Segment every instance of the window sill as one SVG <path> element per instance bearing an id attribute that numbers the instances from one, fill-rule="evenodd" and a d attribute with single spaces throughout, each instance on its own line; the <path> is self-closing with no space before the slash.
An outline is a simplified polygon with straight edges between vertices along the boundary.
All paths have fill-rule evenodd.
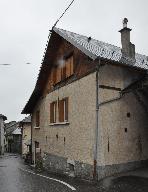
<path id="1" fill-rule="evenodd" d="M 34 129 L 40 129 L 40 127 L 34 127 Z"/>
<path id="2" fill-rule="evenodd" d="M 51 126 L 62 125 L 69 125 L 69 124 L 68 120 L 67 122 L 60 122 L 52 123 L 48 124 Z"/>

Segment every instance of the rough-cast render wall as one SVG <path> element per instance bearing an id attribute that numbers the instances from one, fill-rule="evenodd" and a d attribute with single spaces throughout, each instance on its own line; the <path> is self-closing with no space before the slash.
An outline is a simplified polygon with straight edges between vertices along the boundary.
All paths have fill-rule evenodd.
<path id="1" fill-rule="evenodd" d="M 95 72 L 81 79 L 50 93 L 39 101 L 33 115 L 33 128 L 35 125 L 35 111 L 40 109 L 41 118 L 40 129 L 33 129 L 33 141 L 39 141 L 42 154 L 45 152 L 60 157 L 66 158 L 91 165 L 93 165 L 94 134 L 95 133 L 96 117 L 96 91 Z M 120 164 L 126 166 L 126 163 L 140 161 L 148 158 L 147 156 L 148 152 L 147 146 L 148 142 L 147 115 L 141 105 L 136 99 L 133 93 L 126 94 L 119 100 L 100 106 L 99 113 L 99 141 L 98 162 L 98 166 L 103 166 Z M 108 65 L 101 68 L 99 76 L 99 84 L 123 89 L 140 77 L 140 73 L 130 69 L 123 67 Z M 50 125 L 50 103 L 58 99 L 61 99 L 65 97 L 69 97 L 69 125 Z M 99 88 L 99 102 L 103 102 L 109 99 L 112 99 L 119 96 L 119 91 Z M 110 175 L 111 166 L 105 173 L 105 175 Z M 127 113 L 130 113 L 130 117 L 127 117 Z M 117 168 L 116 172 L 120 171 Z M 111 172 L 114 173 L 115 169 Z M 127 127 L 127 133 L 125 130 Z M 65 138 L 65 144 L 64 141 L 64 136 Z"/>
<path id="2" fill-rule="evenodd" d="M 24 124 L 23 127 L 22 142 L 22 154 L 26 154 L 28 151 L 26 143 L 30 140 L 31 140 L 31 125 L 29 124 Z"/>
<path id="3" fill-rule="evenodd" d="M 83 162 L 89 164 L 93 164 L 94 137 L 94 133 L 96 122 L 96 87 L 95 80 L 97 74 L 93 73 L 89 75 L 57 90 L 48 94 L 45 98 L 41 99 L 33 113 L 33 127 L 35 127 L 35 111 L 39 109 L 41 116 L 40 129 L 33 129 L 33 141 L 37 141 L 40 143 L 40 147 L 43 155 L 44 152 L 78 161 Z M 50 125 L 50 103 L 56 100 L 64 98 L 65 97 L 69 97 L 69 125 Z M 64 136 L 65 138 L 65 144 L 64 141 Z"/>
<path id="4" fill-rule="evenodd" d="M 119 164 L 147 159 L 148 157 L 148 120 L 147 115 L 145 111 L 141 105 L 136 99 L 133 93 L 129 93 L 124 95 L 121 99 L 110 103 L 105 104 L 101 106 L 99 111 L 100 119 L 100 133 L 99 138 L 101 142 L 100 145 L 101 146 L 98 157 L 101 165 L 106 165 Z M 114 87 L 123 89 L 136 79 L 138 79 L 139 75 L 137 72 L 131 71 L 129 69 L 120 67 L 112 66 L 111 65 L 104 68 L 100 73 L 100 84 Z M 104 89 L 100 89 L 100 95 L 99 93 L 100 102 L 102 102 L 119 96 L 119 91 Z M 130 117 L 127 117 L 127 113 L 130 113 Z M 124 130 L 127 129 L 127 132 Z"/>

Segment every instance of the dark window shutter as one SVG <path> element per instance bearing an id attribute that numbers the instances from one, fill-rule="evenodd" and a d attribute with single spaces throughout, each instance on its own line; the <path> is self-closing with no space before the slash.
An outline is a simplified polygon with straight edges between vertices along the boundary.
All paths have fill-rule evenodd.
<path id="1" fill-rule="evenodd" d="M 59 122 L 64 122 L 64 100 L 59 100 Z"/>
<path id="2" fill-rule="evenodd" d="M 40 123 L 40 111 L 36 111 L 36 127 L 39 127 Z"/>
<path id="3" fill-rule="evenodd" d="M 57 101 L 50 103 L 50 123 L 55 123 L 56 121 L 56 111 L 57 105 Z"/>
<path id="4" fill-rule="evenodd" d="M 65 120 L 68 121 L 68 98 L 69 97 L 65 98 Z"/>
<path id="5" fill-rule="evenodd" d="M 70 71 L 71 75 L 74 73 L 74 67 L 73 56 L 71 57 L 70 66 L 70 70 L 71 72 Z"/>
<path id="6" fill-rule="evenodd" d="M 65 63 L 62 69 L 61 68 L 62 74 L 62 79 L 63 81 L 66 77 L 66 67 Z"/>
<path id="7" fill-rule="evenodd" d="M 60 82 L 61 80 L 61 67 L 57 67 L 56 70 L 56 83 Z"/>
<path id="8" fill-rule="evenodd" d="M 50 103 L 50 123 L 54 123 L 54 103 Z"/>
<path id="9" fill-rule="evenodd" d="M 56 84 L 57 80 L 57 69 L 55 68 L 54 67 L 52 72 L 53 74 L 53 84 Z"/>
<path id="10" fill-rule="evenodd" d="M 57 106 L 57 102 L 56 100 L 53 104 L 53 122 L 55 123 L 56 122 L 56 118 Z M 54 112 L 55 110 L 55 114 Z"/>
<path id="11" fill-rule="evenodd" d="M 73 56 L 71 56 L 65 60 L 66 70 L 66 77 L 68 77 L 72 75 L 73 73 Z"/>

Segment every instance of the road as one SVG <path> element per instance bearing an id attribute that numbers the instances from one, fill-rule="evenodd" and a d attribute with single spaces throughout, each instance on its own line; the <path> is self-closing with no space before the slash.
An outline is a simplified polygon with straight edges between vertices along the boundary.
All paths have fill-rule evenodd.
<path id="1" fill-rule="evenodd" d="M 0 192 L 70 192 L 75 191 L 84 192 L 98 192 L 98 188 L 96 185 L 86 182 L 81 182 L 75 179 L 71 178 L 60 178 L 52 175 L 48 176 L 43 174 L 40 174 L 36 173 L 29 169 L 29 167 L 25 165 L 20 157 L 20 156 L 12 154 L 7 154 L 4 156 L 0 157 Z"/>
<path id="2" fill-rule="evenodd" d="M 23 161 L 20 156 L 12 154 L 7 154 L 4 156 L 0 156 L 0 192 L 70 192 L 74 191 L 79 192 L 129 192 L 133 191 L 136 192 L 148 192 L 148 178 L 139 177 L 135 176 L 124 176 L 117 178 L 113 178 L 112 182 L 108 182 L 108 177 L 106 181 L 104 182 L 106 183 L 106 187 L 96 184 L 88 182 L 81 181 L 74 178 L 68 178 L 63 176 L 55 175 L 44 173 L 37 173 L 31 170 L 29 166 L 25 165 Z M 110 183 L 110 185 L 107 184 Z"/>

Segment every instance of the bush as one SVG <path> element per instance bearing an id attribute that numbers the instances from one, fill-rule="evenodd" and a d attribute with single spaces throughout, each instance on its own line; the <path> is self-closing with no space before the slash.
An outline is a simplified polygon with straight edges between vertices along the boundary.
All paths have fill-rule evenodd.
<path id="1" fill-rule="evenodd" d="M 41 157 L 37 159 L 36 162 L 36 166 L 35 167 L 38 172 L 41 172 L 43 169 L 43 159 Z"/>

